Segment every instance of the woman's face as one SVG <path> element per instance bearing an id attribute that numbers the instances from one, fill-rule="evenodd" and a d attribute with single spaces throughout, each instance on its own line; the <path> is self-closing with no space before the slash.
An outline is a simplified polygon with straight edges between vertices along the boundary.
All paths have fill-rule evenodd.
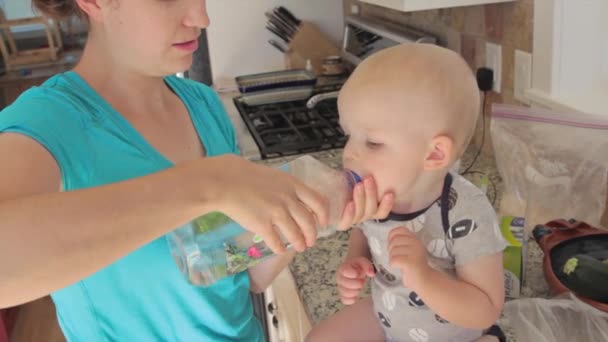
<path id="1" fill-rule="evenodd" d="M 201 33 L 201 29 L 206 28 L 209 24 L 205 0 L 99 0 L 100 8 L 103 21 L 99 28 L 104 32 L 103 36 L 106 41 L 104 45 L 110 49 L 113 59 L 122 65 L 150 76 L 163 76 L 186 70 L 191 66 L 193 53 L 198 47 L 197 39 Z"/>

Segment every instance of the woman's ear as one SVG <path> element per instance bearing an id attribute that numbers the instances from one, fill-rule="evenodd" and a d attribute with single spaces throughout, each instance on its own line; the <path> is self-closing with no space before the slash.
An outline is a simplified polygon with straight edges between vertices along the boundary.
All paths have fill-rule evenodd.
<path id="1" fill-rule="evenodd" d="M 425 158 L 424 165 L 424 169 L 427 171 L 431 171 L 438 170 L 444 168 L 448 166 L 452 158 L 454 151 L 454 142 L 452 138 L 446 135 L 441 135 L 432 139 L 429 151 Z"/>
<path id="2" fill-rule="evenodd" d="M 102 21 L 103 16 L 102 15 L 102 7 L 105 5 L 109 5 L 110 0 L 76 0 L 77 5 L 83 13 L 85 13 L 89 20 L 94 21 Z"/>

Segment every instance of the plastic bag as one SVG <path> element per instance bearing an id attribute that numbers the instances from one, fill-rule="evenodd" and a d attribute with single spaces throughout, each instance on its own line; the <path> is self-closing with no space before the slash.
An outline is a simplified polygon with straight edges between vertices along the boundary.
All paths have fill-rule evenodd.
<path id="1" fill-rule="evenodd" d="M 575 341 L 586 342 L 603 342 L 608 341 L 608 313 L 600 311 L 584 303 L 569 293 L 561 299 L 548 299 L 536 298 L 512 300 L 506 303 L 504 307 L 504 314 L 509 324 L 516 336 L 516 341 L 527 342 L 571 342 Z"/>
<path id="2" fill-rule="evenodd" d="M 544 109 L 523 107 L 510 105 L 493 105 L 492 113 L 491 133 L 498 171 L 503 179 L 505 190 L 501 201 L 500 214 L 526 217 L 526 232 L 529 234 L 535 225 L 559 218 L 575 218 L 598 227 L 604 213 L 608 196 L 608 117 L 577 113 L 561 113 Z"/>

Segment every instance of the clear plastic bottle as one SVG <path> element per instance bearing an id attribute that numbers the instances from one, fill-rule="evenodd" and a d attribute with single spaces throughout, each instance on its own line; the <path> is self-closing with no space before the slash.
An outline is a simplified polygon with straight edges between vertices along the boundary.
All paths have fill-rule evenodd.
<path id="1" fill-rule="evenodd" d="M 167 238 L 174 259 L 190 283 L 202 286 L 208 286 L 225 277 L 244 271 L 274 255 L 261 238 L 253 233 L 244 229 L 238 224 L 222 213 L 216 212 L 199 217 L 186 225 L 168 234 Z M 326 196 L 329 201 L 329 225 L 325 227 L 318 227 L 318 237 L 325 237 L 334 233 L 346 205 L 352 198 L 352 191 L 355 184 L 361 180 L 357 174 L 351 171 L 340 171 L 333 169 L 310 156 L 302 156 L 278 168 L 299 179 L 313 189 Z"/>

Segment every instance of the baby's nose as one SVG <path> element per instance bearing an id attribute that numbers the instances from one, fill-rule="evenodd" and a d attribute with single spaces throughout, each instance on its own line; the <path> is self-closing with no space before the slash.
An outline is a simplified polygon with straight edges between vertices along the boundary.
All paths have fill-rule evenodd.
<path id="1" fill-rule="evenodd" d="M 358 164 L 356 156 L 344 150 L 343 159 L 343 168 L 346 169 L 354 171 L 358 173 L 360 172 L 360 167 Z"/>
<path id="2" fill-rule="evenodd" d="M 346 144 L 344 148 L 344 160 L 347 160 L 356 164 L 362 159 L 361 156 L 362 152 L 360 148 L 356 142 L 352 142 L 349 140 Z"/>

